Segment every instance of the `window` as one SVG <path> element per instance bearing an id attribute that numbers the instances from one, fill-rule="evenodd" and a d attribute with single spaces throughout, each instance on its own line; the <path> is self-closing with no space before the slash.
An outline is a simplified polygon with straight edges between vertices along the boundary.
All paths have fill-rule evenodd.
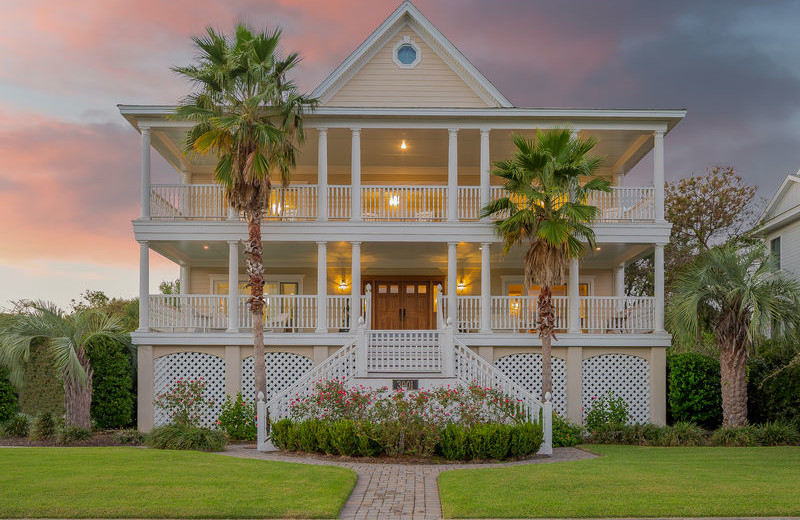
<path id="1" fill-rule="evenodd" d="M 407 36 L 405 36 L 393 49 L 393 60 L 398 67 L 403 68 L 414 68 L 420 62 L 421 56 L 421 51 L 418 45 Z"/>
<path id="2" fill-rule="evenodd" d="M 405 65 L 410 65 L 415 62 L 417 55 L 416 50 L 409 44 L 404 44 L 399 47 L 397 53 L 397 57 L 400 62 Z"/>
<path id="3" fill-rule="evenodd" d="M 781 240 L 779 236 L 770 240 L 770 252 L 773 257 L 773 260 L 777 269 L 781 269 Z"/>

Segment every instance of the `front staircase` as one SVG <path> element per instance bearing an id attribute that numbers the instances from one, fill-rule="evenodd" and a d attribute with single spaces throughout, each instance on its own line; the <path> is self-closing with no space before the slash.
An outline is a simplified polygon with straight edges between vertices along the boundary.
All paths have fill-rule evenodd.
<path id="1" fill-rule="evenodd" d="M 548 455 L 552 454 L 552 404 L 548 393 L 543 402 L 509 378 L 493 365 L 482 358 L 455 337 L 454 328 L 449 323 L 436 330 L 367 330 L 361 318 L 357 334 L 353 339 L 286 389 L 272 396 L 269 402 L 263 402 L 263 396 L 259 394 L 258 417 L 264 417 L 267 409 L 271 421 L 291 416 L 292 402 L 314 393 L 318 381 L 339 380 L 350 384 L 378 388 L 385 386 L 391 388 L 394 380 L 417 381 L 419 389 L 448 385 L 478 385 L 499 390 L 519 402 L 528 421 L 543 423 L 544 442 L 538 453 Z M 266 426 L 258 421 L 258 446 L 266 446 Z"/>

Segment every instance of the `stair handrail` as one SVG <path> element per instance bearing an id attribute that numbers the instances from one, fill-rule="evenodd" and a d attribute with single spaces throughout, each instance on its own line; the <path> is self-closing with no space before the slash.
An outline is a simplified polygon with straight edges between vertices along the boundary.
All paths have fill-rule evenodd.
<path id="1" fill-rule="evenodd" d="M 355 376 L 355 372 L 357 348 L 357 338 L 353 337 L 350 341 L 302 376 L 294 383 L 270 398 L 266 405 L 272 421 L 287 417 L 291 414 L 291 405 L 293 401 L 307 396 L 315 390 L 316 383 L 322 380 L 343 379 L 348 380 Z"/>

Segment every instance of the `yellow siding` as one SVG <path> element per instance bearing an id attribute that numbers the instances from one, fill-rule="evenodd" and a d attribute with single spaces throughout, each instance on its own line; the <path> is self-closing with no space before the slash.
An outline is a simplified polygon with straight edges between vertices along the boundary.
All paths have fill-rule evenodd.
<path id="1" fill-rule="evenodd" d="M 484 107 L 491 106 L 481 99 L 473 89 L 469 86 L 410 28 L 406 27 L 396 35 L 339 90 L 324 105 L 329 106 L 366 107 Z M 416 67 L 408 69 L 398 67 L 393 60 L 393 47 L 408 35 L 421 50 L 421 61 Z"/>

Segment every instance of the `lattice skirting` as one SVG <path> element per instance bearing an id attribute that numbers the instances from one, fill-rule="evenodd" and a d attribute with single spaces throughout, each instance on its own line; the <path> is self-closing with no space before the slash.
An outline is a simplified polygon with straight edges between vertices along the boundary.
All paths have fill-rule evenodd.
<path id="1" fill-rule="evenodd" d="M 303 375 L 312 369 L 313 361 L 307 357 L 292 353 L 284 352 L 267 352 L 265 358 L 267 377 L 267 390 L 270 395 L 275 392 L 279 392 L 293 384 Z M 254 360 L 252 355 L 242 360 L 241 371 L 241 387 L 243 397 L 247 400 L 254 400 L 255 385 L 254 376 Z"/>
<path id="2" fill-rule="evenodd" d="M 542 355 L 532 353 L 507 355 L 494 361 L 496 367 L 508 377 L 538 398 L 541 398 L 542 382 Z M 556 357 L 552 357 L 553 397 L 553 409 L 563 417 L 566 413 L 566 364 L 564 360 Z"/>
<path id="3" fill-rule="evenodd" d="M 583 419 L 591 408 L 593 399 L 602 396 L 610 390 L 617 396 L 622 397 L 628 405 L 628 409 L 631 423 L 645 423 L 650 421 L 650 366 L 647 360 L 636 356 L 617 354 L 606 354 L 583 359 L 582 366 L 583 377 L 582 388 Z"/>
<path id="4" fill-rule="evenodd" d="M 188 380 L 203 379 L 206 384 L 204 398 L 214 402 L 201 417 L 201 426 L 211 427 L 215 425 L 225 398 L 225 359 L 210 354 L 194 352 L 180 352 L 159 357 L 153 360 L 154 376 L 154 396 L 156 397 L 165 392 L 180 379 Z M 165 410 L 157 406 L 154 409 L 154 426 L 166 425 L 171 421 Z"/>

